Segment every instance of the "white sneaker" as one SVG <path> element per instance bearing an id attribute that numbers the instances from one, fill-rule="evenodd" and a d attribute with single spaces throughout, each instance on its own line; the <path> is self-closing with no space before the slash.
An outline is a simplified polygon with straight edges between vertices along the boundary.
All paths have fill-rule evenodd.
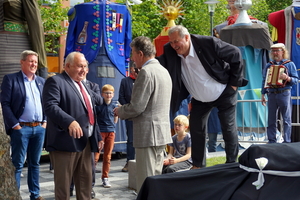
<path id="1" fill-rule="evenodd" d="M 102 184 L 104 188 L 110 188 L 111 186 L 108 180 L 108 178 L 103 178 L 102 180 Z"/>
<path id="2" fill-rule="evenodd" d="M 22 172 L 20 175 L 20 177 L 22 177 L 23 179 L 24 176 Z"/>

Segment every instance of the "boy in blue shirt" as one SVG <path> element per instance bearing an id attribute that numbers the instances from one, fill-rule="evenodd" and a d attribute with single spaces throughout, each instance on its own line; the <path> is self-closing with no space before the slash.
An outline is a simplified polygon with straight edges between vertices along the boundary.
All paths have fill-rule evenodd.
<path id="1" fill-rule="evenodd" d="M 186 132 L 189 126 L 189 119 L 184 115 L 178 115 L 174 120 L 174 129 L 176 134 L 172 137 L 172 139 L 173 143 L 169 144 L 170 147 L 169 152 L 166 159 L 164 160 L 164 164 L 163 168 L 162 173 L 169 173 L 176 172 L 176 171 L 189 169 L 192 167 L 191 150 L 191 141 L 190 134 Z"/>
<path id="2" fill-rule="evenodd" d="M 111 186 L 108 180 L 108 175 L 110 168 L 110 164 L 111 156 L 114 145 L 116 124 L 118 120 L 118 117 L 114 115 L 114 111 L 113 113 L 114 108 L 118 106 L 118 105 L 113 103 L 112 100 L 114 96 L 114 88 L 111 84 L 107 84 L 102 87 L 101 92 L 102 98 L 103 96 L 104 101 L 102 105 L 96 107 L 97 115 L 97 120 L 101 133 L 102 139 L 104 142 L 104 148 L 103 146 L 104 152 L 103 156 L 102 175 L 102 183 L 103 187 L 108 188 L 112 187 Z M 97 153 L 98 155 L 95 154 L 95 163 L 97 163 L 99 159 L 101 153 Z"/>

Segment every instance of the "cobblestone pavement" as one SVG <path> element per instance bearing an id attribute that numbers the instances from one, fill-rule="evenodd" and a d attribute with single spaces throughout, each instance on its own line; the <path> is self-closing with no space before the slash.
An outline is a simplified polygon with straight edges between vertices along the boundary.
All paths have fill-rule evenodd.
<path id="1" fill-rule="evenodd" d="M 120 172 L 126 162 L 124 155 L 119 158 L 112 158 L 111 166 L 109 176 L 109 180 L 112 186 L 111 188 L 103 188 L 101 178 L 101 173 L 96 173 L 96 183 L 94 189 L 96 196 L 95 200 L 132 200 L 136 199 L 136 195 L 134 194 L 134 190 L 128 188 L 128 173 L 124 172 Z M 54 190 L 53 173 L 50 172 L 49 167 L 49 158 L 43 158 L 41 162 L 40 169 L 40 195 L 47 200 L 54 200 Z M 20 192 L 23 200 L 30 200 L 29 195 L 27 184 L 27 167 L 24 167 L 23 172 L 24 176 L 21 180 Z M 99 162 L 97 166 L 100 170 L 102 167 L 102 162 Z M 69 199 L 71 200 L 76 200 L 75 191 L 74 192 L 74 196 Z"/>
<path id="2" fill-rule="evenodd" d="M 96 173 L 96 183 L 94 187 L 94 190 L 96 194 L 96 198 L 94 200 L 136 200 L 136 195 L 132 189 L 128 188 L 128 173 L 120 171 L 126 163 L 126 159 L 124 155 L 119 156 L 113 155 L 111 162 L 111 167 L 109 175 L 109 180 L 112 186 L 111 188 L 105 188 L 100 184 L 102 184 L 101 177 L 101 173 Z M 40 195 L 47 200 L 54 200 L 54 188 L 53 175 L 49 169 L 49 158 L 46 157 L 41 160 L 40 171 Z M 27 184 L 27 169 L 28 168 L 24 167 L 23 172 L 24 176 L 21 180 L 21 185 L 20 192 L 23 200 L 30 200 L 29 195 Z M 225 156 L 225 152 L 223 150 L 222 152 L 208 153 L 206 158 L 222 156 Z M 98 170 L 102 168 L 102 162 L 99 162 L 97 166 Z M 76 200 L 75 193 L 74 191 L 74 196 L 69 199 L 71 200 Z M 239 153 L 240 154 L 245 150 L 240 150 Z"/>

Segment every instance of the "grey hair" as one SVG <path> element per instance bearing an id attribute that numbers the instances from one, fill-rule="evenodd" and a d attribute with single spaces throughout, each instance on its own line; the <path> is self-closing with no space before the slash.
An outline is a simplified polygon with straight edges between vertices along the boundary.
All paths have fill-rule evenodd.
<path id="1" fill-rule="evenodd" d="M 35 52 L 31 50 L 25 50 L 21 53 L 21 57 L 20 55 L 21 60 L 25 61 L 27 58 L 27 56 L 32 55 L 36 55 L 34 56 L 38 57 L 38 54 Z"/>
<path id="2" fill-rule="evenodd" d="M 65 60 L 65 66 L 67 63 L 72 64 L 73 64 L 75 55 L 78 54 L 82 55 L 84 57 L 86 56 L 80 52 L 75 51 L 70 53 L 69 53 Z M 87 63 L 88 65 L 88 60 Z"/>
<path id="3" fill-rule="evenodd" d="M 132 48 L 134 47 L 136 51 L 142 51 L 145 57 L 150 57 L 155 56 L 156 52 L 156 50 L 150 38 L 145 36 L 140 36 L 135 38 L 134 38 L 131 43 L 130 46 Z"/>
<path id="4" fill-rule="evenodd" d="M 180 38 L 184 38 L 185 35 L 188 35 L 189 37 L 190 34 L 188 30 L 184 26 L 180 25 L 176 25 L 176 26 L 171 27 L 168 32 L 168 34 L 169 36 L 175 32 L 179 32 L 178 33 L 180 37 Z"/>

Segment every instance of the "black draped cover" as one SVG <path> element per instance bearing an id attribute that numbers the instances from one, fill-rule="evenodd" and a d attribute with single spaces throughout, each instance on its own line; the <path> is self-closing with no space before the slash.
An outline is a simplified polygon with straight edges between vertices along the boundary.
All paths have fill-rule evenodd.
<path id="1" fill-rule="evenodd" d="M 291 134 L 291 138 L 292 142 L 300 142 L 300 126 L 292 126 Z M 298 105 L 292 105 L 292 123 L 299 123 L 300 119 L 299 113 L 300 111 L 298 107 L 300 106 Z"/>
<path id="2" fill-rule="evenodd" d="M 300 199 L 300 177 L 290 177 L 264 174 L 265 181 L 263 186 L 258 190 L 251 184 L 258 179 L 258 173 L 248 172 L 240 168 L 239 164 L 249 167 L 259 169 L 254 159 L 264 157 L 268 159 L 268 163 L 264 169 L 265 170 L 288 171 L 300 171 L 300 143 L 284 143 L 280 144 L 270 144 L 252 145 L 240 156 L 239 163 L 223 164 L 205 168 L 155 176 L 149 177 L 145 180 L 138 195 L 137 200 L 196 200 L 266 200 L 270 199 L 275 200 L 292 200 Z"/>

